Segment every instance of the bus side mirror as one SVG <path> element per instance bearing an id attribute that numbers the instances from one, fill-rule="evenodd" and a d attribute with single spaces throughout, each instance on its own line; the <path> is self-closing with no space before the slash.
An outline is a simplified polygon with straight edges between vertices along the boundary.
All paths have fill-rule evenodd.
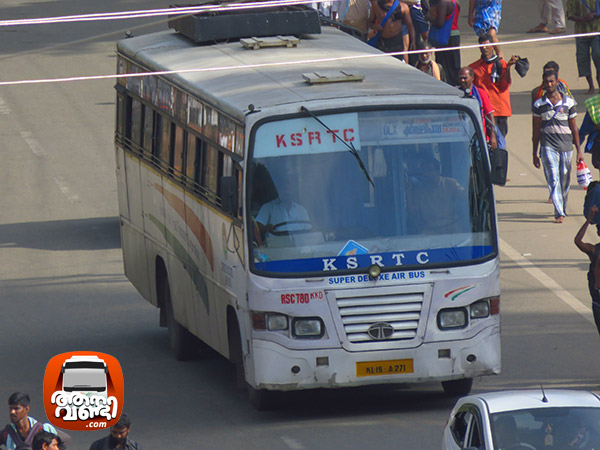
<path id="1" fill-rule="evenodd" d="M 234 216 L 238 216 L 238 189 L 237 178 L 233 176 L 225 176 L 220 178 L 220 188 L 221 206 L 225 213 Z"/>
<path id="2" fill-rule="evenodd" d="M 506 183 L 507 178 L 508 162 L 508 152 L 504 149 L 497 148 L 490 152 L 490 178 L 492 183 L 497 185 L 504 186 Z"/>

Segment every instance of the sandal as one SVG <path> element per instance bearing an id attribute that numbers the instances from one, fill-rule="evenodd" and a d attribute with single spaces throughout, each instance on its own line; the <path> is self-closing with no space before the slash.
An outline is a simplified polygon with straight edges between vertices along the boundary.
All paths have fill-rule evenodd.
<path id="1" fill-rule="evenodd" d="M 527 31 L 527 33 L 543 33 L 548 32 L 548 30 L 546 26 L 542 24 L 540 24 L 535 27 Z"/>
<path id="2" fill-rule="evenodd" d="M 550 33 L 548 34 L 553 34 L 551 35 L 557 34 L 561 34 L 565 32 L 565 28 L 557 28 L 548 32 Z"/>

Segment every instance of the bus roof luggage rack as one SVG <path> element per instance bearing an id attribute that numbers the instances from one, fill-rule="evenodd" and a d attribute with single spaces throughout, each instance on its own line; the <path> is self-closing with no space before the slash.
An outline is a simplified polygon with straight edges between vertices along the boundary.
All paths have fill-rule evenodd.
<path id="1" fill-rule="evenodd" d="M 300 39 L 294 36 L 277 36 L 275 37 L 266 37 L 260 38 L 256 37 L 240 39 L 240 43 L 246 48 L 256 50 L 261 48 L 272 47 L 293 47 L 297 46 L 300 41 Z"/>
<path id="2" fill-rule="evenodd" d="M 318 12 L 312 8 L 302 5 L 295 6 L 218 11 L 205 12 L 191 15 L 169 15 L 168 26 L 190 39 L 195 43 L 209 42 L 230 39 L 284 35 L 321 34 L 321 27 Z M 193 6 L 197 5 L 171 5 L 171 7 Z M 202 6 L 206 6 L 210 3 L 203 3 Z M 219 3 L 213 4 L 220 7 Z"/>
<path id="3" fill-rule="evenodd" d="M 364 81 L 365 75 L 363 74 L 353 73 L 345 71 L 322 71 L 318 72 L 304 73 L 303 72 L 302 77 L 308 84 L 321 84 L 345 82 L 356 81 Z"/>

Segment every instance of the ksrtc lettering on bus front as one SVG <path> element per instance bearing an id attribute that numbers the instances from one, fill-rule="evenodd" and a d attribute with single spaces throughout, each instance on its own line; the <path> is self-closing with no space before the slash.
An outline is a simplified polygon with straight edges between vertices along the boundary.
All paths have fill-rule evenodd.
<path id="1" fill-rule="evenodd" d="M 278 148 L 297 147 L 305 145 L 313 146 L 322 145 L 335 144 L 339 141 L 338 137 L 348 143 L 355 141 L 355 128 L 347 128 L 343 129 L 336 129 L 328 130 L 323 132 L 319 131 L 306 131 L 282 134 L 275 134 L 276 146 Z"/>

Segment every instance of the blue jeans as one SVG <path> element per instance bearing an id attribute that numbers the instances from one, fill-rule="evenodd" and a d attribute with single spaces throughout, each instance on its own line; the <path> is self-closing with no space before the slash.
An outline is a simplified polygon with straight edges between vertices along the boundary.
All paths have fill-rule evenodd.
<path id="1" fill-rule="evenodd" d="M 567 199 L 570 187 L 570 176 L 573 151 L 561 152 L 547 146 L 540 148 L 540 158 L 550 193 L 550 196 L 554 206 L 554 217 L 557 218 L 566 215 L 566 209 Z"/>

